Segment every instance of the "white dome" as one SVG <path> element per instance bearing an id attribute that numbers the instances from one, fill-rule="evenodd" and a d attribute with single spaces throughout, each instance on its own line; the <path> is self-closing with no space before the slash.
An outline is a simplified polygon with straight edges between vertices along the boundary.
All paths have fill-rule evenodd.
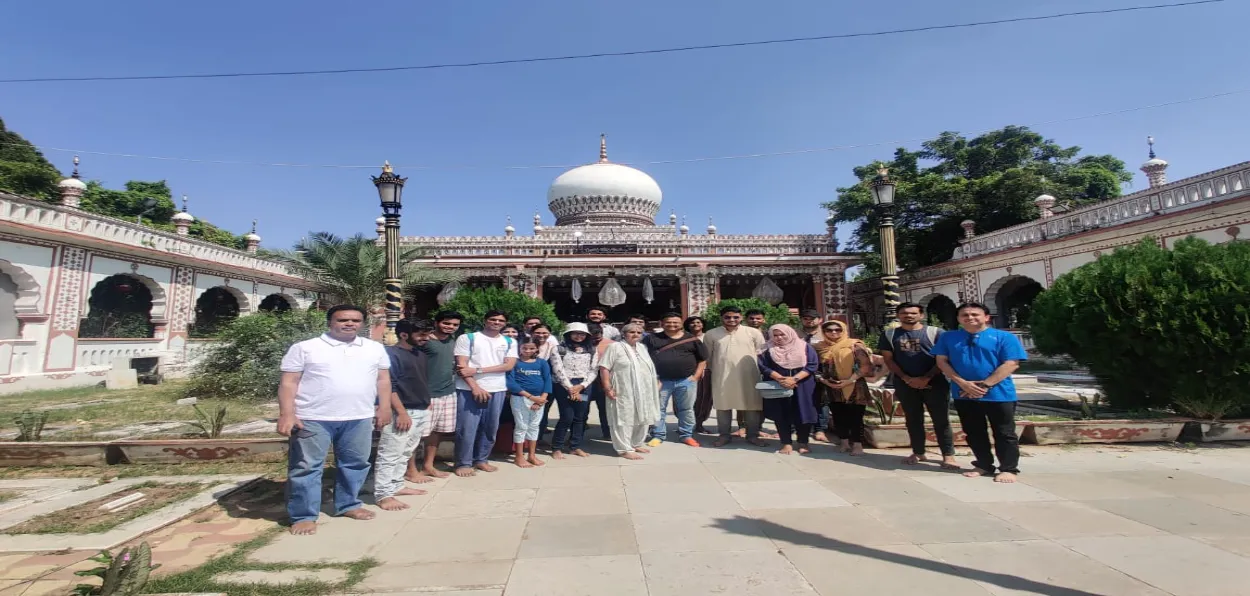
<path id="1" fill-rule="evenodd" d="M 606 139 L 601 137 L 599 162 L 574 168 L 558 176 L 548 189 L 549 207 L 555 216 L 557 226 L 653 226 L 662 200 L 662 192 L 655 180 L 642 171 L 626 166 L 609 162 L 607 158 Z"/>
<path id="2" fill-rule="evenodd" d="M 1152 158 L 1142 164 L 1143 169 L 1163 166 L 1167 166 L 1168 162 L 1164 160 L 1157 158 Z"/>
<path id="3" fill-rule="evenodd" d="M 254 232 L 250 232 L 244 236 L 245 241 L 258 243 L 261 242 L 262 238 Z"/>
<path id="4" fill-rule="evenodd" d="M 87 185 L 78 178 L 71 177 L 63 180 L 58 184 L 59 188 L 65 189 L 68 188 L 83 190 L 87 189 Z"/>
<path id="5" fill-rule="evenodd" d="M 1034 201 L 1037 204 L 1047 203 L 1052 205 L 1056 202 L 1056 198 L 1054 196 L 1047 194 L 1043 194 L 1034 199 Z"/>
<path id="6" fill-rule="evenodd" d="M 175 222 L 182 222 L 191 223 L 195 221 L 195 218 L 185 211 L 177 213 L 171 217 L 171 220 Z"/>

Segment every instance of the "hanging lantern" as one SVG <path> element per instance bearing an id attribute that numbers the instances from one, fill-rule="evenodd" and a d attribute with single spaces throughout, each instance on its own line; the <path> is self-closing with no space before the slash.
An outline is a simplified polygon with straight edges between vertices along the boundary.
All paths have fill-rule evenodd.
<path id="1" fill-rule="evenodd" d="M 444 305 L 452 300 L 461 288 L 460 284 L 456 280 L 443 286 L 436 298 L 437 301 L 440 306 Z"/>
<path id="2" fill-rule="evenodd" d="M 754 289 L 751 296 L 763 300 L 771 305 L 777 305 L 783 300 L 784 294 L 780 287 L 769 277 L 765 276 Z"/>
<path id="3" fill-rule="evenodd" d="M 653 302 L 655 297 L 652 282 L 650 277 L 645 277 L 643 283 L 643 297 L 649 305 Z"/>
<path id="4" fill-rule="evenodd" d="M 579 280 L 576 278 L 572 280 L 570 293 L 571 297 L 575 303 L 579 303 L 582 296 L 582 289 Z"/>
<path id="5" fill-rule="evenodd" d="M 626 300 L 626 293 L 614 277 L 609 277 L 598 294 L 600 304 L 610 307 L 614 307 L 624 303 Z"/>

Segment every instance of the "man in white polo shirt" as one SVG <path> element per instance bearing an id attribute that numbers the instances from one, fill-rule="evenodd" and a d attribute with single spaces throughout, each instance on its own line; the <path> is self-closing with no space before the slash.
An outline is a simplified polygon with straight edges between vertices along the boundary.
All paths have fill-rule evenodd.
<path id="1" fill-rule="evenodd" d="M 373 427 L 381 428 L 390 424 L 392 415 L 389 400 L 378 400 L 378 396 L 390 396 L 389 357 L 380 343 L 356 336 L 365 317 L 363 308 L 340 304 L 327 311 L 328 332 L 318 337 L 298 343 L 290 348 L 281 363 L 282 376 L 278 396 L 279 406 L 278 433 L 291 437 L 288 464 L 288 510 L 292 535 L 314 534 L 321 506 L 321 479 L 326 456 L 333 443 L 336 465 L 335 514 L 357 520 L 371 520 L 375 514 L 362 508 L 359 492 L 370 470 L 369 459 Z"/>
<path id="2" fill-rule="evenodd" d="M 455 455 L 455 475 L 463 477 L 473 476 L 476 470 L 493 473 L 498 469 L 487 461 L 494 444 L 504 403 L 507 398 L 506 373 L 513 368 L 517 360 L 518 345 L 512 338 L 502 335 L 501 331 L 508 321 L 506 316 L 502 311 L 492 310 L 485 314 L 482 332 L 467 333 L 457 339 L 454 350 L 458 374 L 456 386 L 458 396 Z"/>

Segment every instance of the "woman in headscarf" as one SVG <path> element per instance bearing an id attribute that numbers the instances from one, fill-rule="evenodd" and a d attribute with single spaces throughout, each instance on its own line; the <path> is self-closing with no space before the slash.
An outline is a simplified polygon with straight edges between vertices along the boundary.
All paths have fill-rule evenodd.
<path id="1" fill-rule="evenodd" d="M 659 416 L 659 393 L 660 383 L 647 348 L 640 343 L 644 333 L 643 327 L 635 323 L 623 327 L 621 340 L 609 345 L 599 363 L 599 374 L 610 424 L 612 428 L 611 439 L 614 448 L 621 457 L 633 460 L 642 459 L 641 453 L 650 453 L 644 445 L 647 438 L 648 428 Z"/>
<path id="2" fill-rule="evenodd" d="M 809 434 L 818 414 L 814 398 L 816 384 L 814 378 L 819 366 L 818 355 L 811 345 L 798 336 L 797 332 L 788 325 L 776 324 L 769 328 L 769 345 L 758 356 L 760 371 L 764 378 L 778 382 L 783 388 L 792 390 L 790 397 L 763 399 L 764 416 L 776 424 L 781 443 L 779 453 L 788 455 L 794 451 L 792 433 L 797 430 L 799 454 L 809 453 Z"/>
<path id="3" fill-rule="evenodd" d="M 818 345 L 820 360 L 819 382 L 825 387 L 829 399 L 835 431 L 840 438 L 842 451 L 858 456 L 863 454 L 864 415 L 867 406 L 873 403 L 865 378 L 874 374 L 874 367 L 870 351 L 861 341 L 851 338 L 848 326 L 840 320 L 825 322 L 821 327 L 824 341 Z"/>
<path id="4" fill-rule="evenodd" d="M 552 437 L 552 457 L 563 460 L 565 451 L 584 458 L 589 455 L 581 449 L 586 421 L 589 413 L 590 388 L 593 384 L 598 370 L 598 357 L 585 323 L 569 323 L 564 334 L 564 340 L 558 348 L 561 365 L 554 373 L 558 383 L 552 384 L 560 415 Z"/>
<path id="5" fill-rule="evenodd" d="M 694 405 L 695 425 L 695 432 L 706 433 L 703 425 L 710 415 L 713 403 L 712 398 L 710 377 L 705 368 L 704 374 L 700 379 L 697 386 L 696 400 Z M 692 316 L 683 321 L 685 330 L 701 340 L 703 339 L 706 323 L 702 317 Z"/>

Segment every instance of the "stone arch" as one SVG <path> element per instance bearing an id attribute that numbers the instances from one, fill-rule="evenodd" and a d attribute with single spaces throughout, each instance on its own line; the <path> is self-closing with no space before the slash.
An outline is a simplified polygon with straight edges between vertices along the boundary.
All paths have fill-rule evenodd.
<path id="1" fill-rule="evenodd" d="M 154 280 L 141 274 L 128 272 L 109 275 L 97 282 L 91 289 L 88 295 L 87 306 L 83 322 L 80 326 L 80 337 L 109 337 L 112 325 L 108 320 L 108 314 L 98 315 L 98 309 L 93 313 L 92 301 L 107 299 L 107 288 L 117 286 L 124 283 L 135 283 L 143 287 L 148 297 L 147 323 L 150 331 L 145 337 L 154 337 L 154 327 L 166 321 L 166 294 L 163 288 Z M 139 313 L 135 310 L 121 310 L 123 312 Z M 121 337 L 139 337 L 127 334 Z M 132 307 L 137 303 L 131 303 Z"/>
<path id="2" fill-rule="evenodd" d="M 299 308 L 299 301 L 294 297 L 288 294 L 282 293 L 275 293 L 265 296 L 257 307 L 259 311 L 279 312 L 283 312 Z"/>
<path id="3" fill-rule="evenodd" d="M 14 309 L 16 315 L 31 314 L 37 314 L 39 310 L 38 302 L 40 297 L 41 289 L 37 281 L 21 267 L 6 260 L 0 258 L 0 272 L 8 275 L 17 287 L 17 294 Z"/>
<path id="4" fill-rule="evenodd" d="M 151 278 L 138 273 L 128 272 L 108 275 L 95 284 L 97 285 L 107 279 L 119 276 L 123 276 L 131 278 L 145 286 L 152 295 L 152 300 L 151 319 L 154 321 L 163 321 L 167 320 L 167 296 L 165 291 L 161 285 Z M 84 314 L 89 314 L 90 308 L 89 301 Z"/>
<path id="5" fill-rule="evenodd" d="M 940 293 L 933 293 L 923 297 L 915 302 L 922 306 L 925 310 L 927 320 L 931 315 L 941 321 L 942 327 L 946 329 L 953 329 L 958 326 L 957 317 L 957 302 L 947 295 Z"/>
<path id="6" fill-rule="evenodd" d="M 223 328 L 224 324 L 240 316 L 250 312 L 250 302 L 247 296 L 241 290 L 225 285 L 221 285 L 205 289 L 197 295 L 192 319 L 189 326 L 189 335 L 194 336 L 205 337 L 214 335 Z"/>
<path id="7" fill-rule="evenodd" d="M 985 292 L 984 303 L 991 310 L 994 326 L 1003 329 L 1012 328 L 1013 318 L 1012 310 L 1016 310 L 1015 317 L 1017 319 L 1015 327 L 1020 327 L 1027 324 L 1028 316 L 1027 308 L 1035 297 L 1044 289 L 1044 284 L 1028 276 L 1012 274 L 1002 277 L 991 284 Z M 1026 309 L 1022 314 L 1019 309 Z"/>

